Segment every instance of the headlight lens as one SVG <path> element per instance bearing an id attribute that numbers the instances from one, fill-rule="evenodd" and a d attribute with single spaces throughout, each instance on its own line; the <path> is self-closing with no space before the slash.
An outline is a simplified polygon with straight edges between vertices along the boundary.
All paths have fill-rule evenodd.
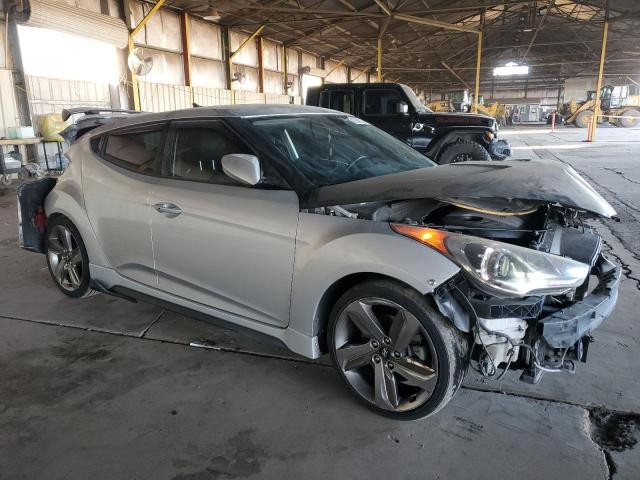
<path id="1" fill-rule="evenodd" d="M 409 225 L 391 224 L 393 230 L 436 249 L 448 257 L 464 270 L 472 279 L 491 290 L 491 293 L 501 296 L 522 296 L 548 294 L 561 294 L 581 285 L 589 273 L 588 265 L 566 258 L 518 246 L 476 237 Z"/>

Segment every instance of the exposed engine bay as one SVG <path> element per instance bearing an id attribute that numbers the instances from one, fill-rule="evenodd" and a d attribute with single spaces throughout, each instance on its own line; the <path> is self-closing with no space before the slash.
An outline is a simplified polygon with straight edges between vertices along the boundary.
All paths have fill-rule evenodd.
<path id="1" fill-rule="evenodd" d="M 499 379 L 510 369 L 522 370 L 521 380 L 536 384 L 544 372 L 574 372 L 576 361 L 585 362 L 593 330 L 608 316 L 616 301 L 619 269 L 602 255 L 602 239 L 582 218 L 584 212 L 541 201 L 523 200 L 460 198 L 428 198 L 388 202 L 372 202 L 307 209 L 309 213 L 340 216 L 389 223 L 399 233 L 394 224 L 410 225 L 505 243 L 579 262 L 584 268 L 584 280 L 579 286 L 558 292 L 521 296 L 493 291 L 461 272 L 434 291 L 434 299 L 441 312 L 461 330 L 470 334 L 473 342 L 470 358 L 471 367 L 485 377 Z M 489 267 L 494 269 L 509 268 L 500 262 Z"/>

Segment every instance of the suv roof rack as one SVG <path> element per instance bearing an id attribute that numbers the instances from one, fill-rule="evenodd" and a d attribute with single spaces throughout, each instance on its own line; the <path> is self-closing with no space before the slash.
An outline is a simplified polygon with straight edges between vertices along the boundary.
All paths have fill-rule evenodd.
<path id="1" fill-rule="evenodd" d="M 79 107 L 75 108 L 63 109 L 61 113 L 62 120 L 65 121 L 73 115 L 76 114 L 92 115 L 96 115 L 102 113 L 121 113 L 132 114 L 147 113 L 134 110 L 122 109 L 96 108 Z"/>

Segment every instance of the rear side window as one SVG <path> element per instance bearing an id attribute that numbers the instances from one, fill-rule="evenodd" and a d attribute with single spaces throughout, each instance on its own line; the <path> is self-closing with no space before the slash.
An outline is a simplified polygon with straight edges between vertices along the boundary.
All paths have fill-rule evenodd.
<path id="1" fill-rule="evenodd" d="M 163 136 L 163 130 L 160 128 L 151 130 L 132 133 L 112 134 L 106 139 L 106 144 L 104 148 L 104 157 L 108 160 L 122 167 L 139 173 L 148 174 L 154 174 L 154 169 L 155 161 L 162 146 Z"/>
<path id="2" fill-rule="evenodd" d="M 183 179 L 221 184 L 240 185 L 240 183 L 227 176 L 222 169 L 221 159 L 224 155 L 236 153 L 252 154 L 246 147 L 242 146 L 229 131 L 221 126 L 210 127 L 179 128 L 175 130 L 174 149 L 164 175 Z"/>
<path id="3" fill-rule="evenodd" d="M 325 90 L 320 93 L 320 99 L 319 106 L 323 108 L 330 108 L 330 92 Z"/>
<path id="4" fill-rule="evenodd" d="M 352 91 L 330 91 L 326 90 L 320 93 L 320 107 L 327 108 L 350 114 L 354 114 L 353 100 L 354 96 Z"/>
<path id="5" fill-rule="evenodd" d="M 394 115 L 399 113 L 399 106 L 402 100 L 398 92 L 394 90 L 366 90 L 364 97 L 364 115 Z"/>
<path id="6" fill-rule="evenodd" d="M 354 114 L 353 103 L 353 93 L 348 91 L 333 91 L 331 94 L 331 103 L 330 108 L 335 110 L 349 114 Z"/>

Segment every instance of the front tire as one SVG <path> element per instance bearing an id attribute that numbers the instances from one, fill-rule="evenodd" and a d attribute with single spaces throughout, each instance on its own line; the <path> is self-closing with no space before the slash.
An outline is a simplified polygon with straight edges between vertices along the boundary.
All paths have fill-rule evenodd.
<path id="1" fill-rule="evenodd" d="M 440 313 L 428 298 L 411 288 L 391 280 L 373 280 L 354 286 L 339 299 L 332 310 L 328 327 L 328 344 L 334 367 L 356 397 L 368 407 L 382 415 L 400 420 L 412 420 L 433 415 L 449 402 L 460 387 L 468 367 L 468 338 Z"/>
<path id="2" fill-rule="evenodd" d="M 592 120 L 593 112 L 593 110 L 586 110 L 581 112 L 577 115 L 577 116 L 574 122 L 577 127 L 580 128 L 587 128 L 589 124 Z"/>
<path id="3" fill-rule="evenodd" d="M 456 163 L 468 161 L 490 161 L 491 157 L 488 151 L 481 145 L 474 141 L 466 140 L 462 140 L 450 144 L 445 147 L 438 157 L 437 163 L 442 164 Z"/>
<path id="4" fill-rule="evenodd" d="M 67 218 L 60 216 L 52 218 L 47 228 L 45 245 L 48 268 L 52 278 L 59 289 L 66 295 L 72 298 L 81 298 L 90 296 L 98 293 L 90 288 L 89 259 L 85 246 L 77 229 Z"/>
<path id="5" fill-rule="evenodd" d="M 640 122 L 640 111 L 633 109 L 627 111 L 622 114 L 626 117 L 619 119 L 620 125 L 625 128 L 632 128 L 637 126 Z"/>

